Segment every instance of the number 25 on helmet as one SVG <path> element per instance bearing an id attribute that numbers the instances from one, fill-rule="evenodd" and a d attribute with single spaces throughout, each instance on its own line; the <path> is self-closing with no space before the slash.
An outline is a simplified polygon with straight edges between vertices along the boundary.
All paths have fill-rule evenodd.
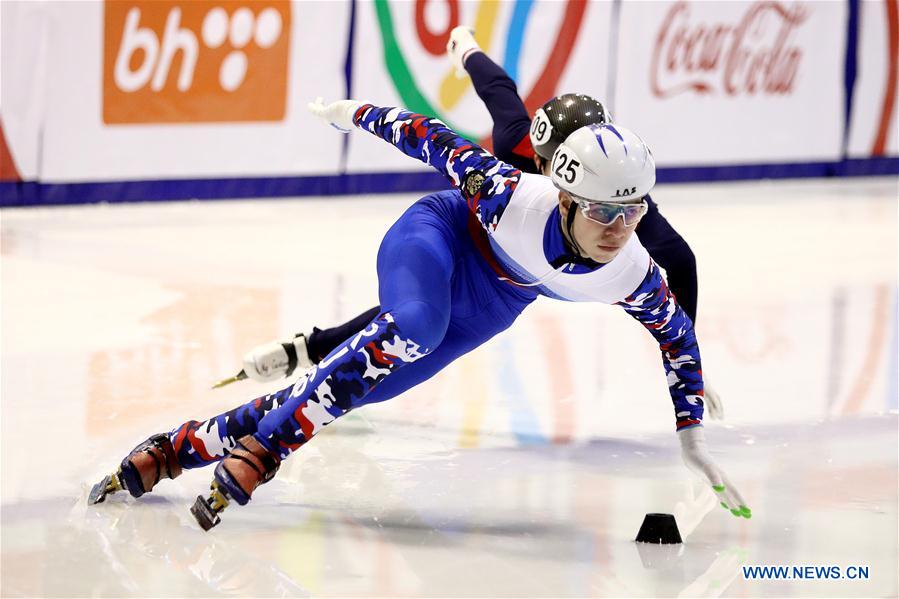
<path id="1" fill-rule="evenodd" d="M 639 200 L 649 193 L 655 184 L 656 176 L 655 162 L 651 152 L 641 138 L 626 128 L 605 123 L 582 127 L 567 137 L 556 149 L 552 157 L 551 178 L 556 187 L 569 193 L 578 199 L 590 202 L 632 203 Z"/>

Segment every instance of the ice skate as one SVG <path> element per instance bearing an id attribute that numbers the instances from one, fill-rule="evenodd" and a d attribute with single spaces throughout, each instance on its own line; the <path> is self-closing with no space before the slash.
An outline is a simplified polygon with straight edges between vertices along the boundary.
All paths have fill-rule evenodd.
<path id="1" fill-rule="evenodd" d="M 222 380 L 213 385 L 213 390 L 242 380 L 251 379 L 258 382 L 270 382 L 278 379 L 292 376 L 298 367 L 303 370 L 309 370 L 314 364 L 308 352 L 308 344 L 307 340 L 310 335 L 299 333 L 291 339 L 269 343 L 256 347 L 245 355 L 243 359 L 243 368 L 236 375 Z"/>
<path id="2" fill-rule="evenodd" d="M 230 454 L 217 465 L 209 497 L 198 496 L 190 511 L 204 530 L 208 530 L 220 523 L 219 515 L 233 500 L 242 506 L 247 503 L 256 487 L 269 481 L 274 477 L 280 465 L 280 456 L 269 452 L 251 434 L 241 438 Z"/>
<path id="3" fill-rule="evenodd" d="M 182 473 L 182 469 L 170 440 L 166 434 L 159 434 L 151 437 L 133 449 L 121 463 L 115 472 L 105 477 L 98 483 L 94 485 L 89 495 L 88 504 L 93 505 L 104 501 L 106 496 L 124 489 L 137 498 L 150 491 L 163 478 L 175 479 Z"/>

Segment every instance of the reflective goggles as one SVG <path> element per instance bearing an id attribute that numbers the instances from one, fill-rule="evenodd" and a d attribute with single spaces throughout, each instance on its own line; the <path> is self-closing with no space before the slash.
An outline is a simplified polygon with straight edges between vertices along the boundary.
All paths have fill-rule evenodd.
<path id="1" fill-rule="evenodd" d="M 579 197 L 574 197 L 584 217 L 592 221 L 606 226 L 612 225 L 617 218 L 621 216 L 625 226 L 631 227 L 636 225 L 648 210 L 648 204 L 645 198 L 638 203 L 623 204 L 619 203 L 590 201 Z"/>

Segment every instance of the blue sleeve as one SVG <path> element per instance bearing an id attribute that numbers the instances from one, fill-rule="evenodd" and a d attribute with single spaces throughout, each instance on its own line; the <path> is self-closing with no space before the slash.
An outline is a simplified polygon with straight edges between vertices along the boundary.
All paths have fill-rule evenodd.
<path id="1" fill-rule="evenodd" d="M 446 176 L 456 188 L 460 190 L 470 209 L 488 232 L 492 233 L 502 216 L 520 180 L 521 171 L 501 161 L 472 142 L 458 135 L 438 119 L 412 113 L 399 108 L 381 107 L 365 104 L 357 110 L 354 119 L 357 126 L 368 131 L 392 144 L 406 154 L 431 166 Z"/>
<path id="2" fill-rule="evenodd" d="M 703 398 L 704 392 L 700 354 L 692 322 L 674 299 L 654 262 L 650 260 L 650 267 L 644 279 L 635 291 L 619 304 L 630 315 L 646 327 L 659 344 L 670 394 L 675 408 L 677 431 L 690 426 L 701 424 L 704 408 Z"/>

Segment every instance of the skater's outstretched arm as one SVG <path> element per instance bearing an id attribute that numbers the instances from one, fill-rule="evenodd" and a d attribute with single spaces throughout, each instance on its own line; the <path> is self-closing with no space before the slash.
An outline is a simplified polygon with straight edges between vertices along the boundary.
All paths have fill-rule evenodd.
<path id="1" fill-rule="evenodd" d="M 704 390 L 700 354 L 693 328 L 693 323 L 669 291 L 656 264 L 650 260 L 650 267 L 645 278 L 634 292 L 619 303 L 625 311 L 644 325 L 659 343 L 670 394 L 675 407 L 678 436 L 681 444 L 683 457 L 688 466 L 706 479 L 716 493 L 722 506 L 737 517 L 751 518 L 751 512 L 739 492 L 712 458 L 707 448 L 702 424 Z"/>
<path id="2" fill-rule="evenodd" d="M 675 409 L 677 430 L 701 424 L 703 416 L 703 396 L 704 392 L 700 356 L 692 322 L 670 292 L 655 262 L 650 261 L 650 267 L 639 287 L 619 304 L 629 314 L 645 326 L 659 344 L 670 393 Z"/>
<path id="3" fill-rule="evenodd" d="M 524 103 L 520 97 L 515 83 L 505 70 L 490 59 L 475 41 L 472 30 L 462 25 L 452 30 L 447 46 L 447 54 L 460 76 L 468 75 L 476 92 L 487 108 L 493 121 L 492 139 L 493 143 L 493 153 L 502 160 L 526 172 L 534 173 L 538 172 L 529 136 L 531 118 Z"/>
<path id="4" fill-rule="evenodd" d="M 500 219 L 521 177 L 521 171 L 503 162 L 485 150 L 451 130 L 440 120 L 393 107 L 382 107 L 345 100 L 325 105 L 318 101 L 309 105 L 310 110 L 341 131 L 346 132 L 355 126 L 380 137 L 411 157 L 419 159 L 444 174 L 462 193 L 470 208 L 487 231 L 492 233 Z"/>
<path id="5" fill-rule="evenodd" d="M 471 78 L 475 91 L 484 103 L 493 120 L 492 138 L 494 154 L 502 160 L 515 165 L 527 172 L 538 172 L 534 163 L 534 152 L 530 142 L 529 133 L 531 118 L 524 103 L 520 97 L 515 83 L 501 67 L 495 63 L 484 53 L 479 51 L 469 55 L 465 62 L 465 68 Z"/>
<path id="6" fill-rule="evenodd" d="M 459 77 L 468 75 L 477 94 L 484 103 L 493 121 L 492 137 L 494 154 L 502 160 L 526 172 L 537 173 L 538 169 L 534 161 L 535 154 L 529 136 L 531 118 L 525 105 L 518 93 L 516 84 L 506 71 L 487 56 L 475 40 L 473 30 L 463 25 L 452 29 L 447 45 L 447 53 Z"/>

